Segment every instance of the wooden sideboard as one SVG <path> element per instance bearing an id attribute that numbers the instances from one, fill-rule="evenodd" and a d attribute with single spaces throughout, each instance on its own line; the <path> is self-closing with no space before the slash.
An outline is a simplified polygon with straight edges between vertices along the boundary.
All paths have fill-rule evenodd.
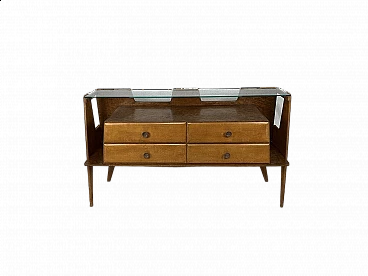
<path id="1" fill-rule="evenodd" d="M 165 102 L 136 101 L 133 97 L 97 97 L 98 113 L 100 125 L 95 127 L 91 101 L 87 94 L 84 98 L 86 143 L 88 179 L 90 206 L 93 207 L 93 166 L 108 166 L 107 182 L 111 180 L 115 166 L 256 166 L 260 167 L 265 181 L 268 182 L 267 166 L 281 166 L 281 182 L 280 207 L 283 207 L 284 199 L 286 175 L 286 169 L 289 164 L 287 160 L 291 97 L 288 93 L 283 96 L 283 104 L 280 127 L 273 125 L 278 94 L 264 95 L 259 96 L 255 95 L 239 97 L 231 101 L 202 101 L 200 97 L 174 97 Z"/>

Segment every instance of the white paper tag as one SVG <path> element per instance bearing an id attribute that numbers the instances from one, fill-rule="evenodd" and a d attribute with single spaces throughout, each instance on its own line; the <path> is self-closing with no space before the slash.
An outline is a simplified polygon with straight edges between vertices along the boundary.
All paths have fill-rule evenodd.
<path id="1" fill-rule="evenodd" d="M 92 98 L 91 101 L 93 114 L 95 126 L 95 128 L 99 125 L 100 125 L 98 109 L 97 102 L 96 98 Z"/>
<path id="2" fill-rule="evenodd" d="M 274 121 L 274 125 L 278 128 L 280 128 L 280 126 L 282 114 L 284 99 L 282 96 L 277 96 L 276 101 L 275 112 Z"/>

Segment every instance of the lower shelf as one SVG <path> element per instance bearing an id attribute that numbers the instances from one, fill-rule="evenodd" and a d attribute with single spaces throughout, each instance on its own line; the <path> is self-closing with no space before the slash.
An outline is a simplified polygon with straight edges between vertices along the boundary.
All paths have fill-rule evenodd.
<path id="1" fill-rule="evenodd" d="M 92 155 L 90 159 L 85 162 L 84 166 L 151 166 L 160 167 L 164 166 L 177 167 L 182 167 L 205 166 L 247 166 L 251 167 L 264 166 L 288 166 L 289 163 L 276 147 L 271 144 L 270 149 L 270 163 L 222 163 L 201 163 L 197 164 L 193 163 L 166 163 L 168 164 L 162 163 L 153 164 L 141 163 L 115 163 L 103 164 L 103 155 L 102 148 L 100 148 Z"/>

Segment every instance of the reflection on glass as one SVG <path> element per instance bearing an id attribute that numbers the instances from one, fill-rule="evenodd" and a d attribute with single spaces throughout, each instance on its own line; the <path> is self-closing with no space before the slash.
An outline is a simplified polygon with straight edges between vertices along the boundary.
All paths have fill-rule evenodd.
<path id="1" fill-rule="evenodd" d="M 137 101 L 169 101 L 173 98 L 190 97 L 200 97 L 202 101 L 231 100 L 235 100 L 239 97 L 276 96 L 289 96 L 289 93 L 280 88 L 274 87 L 269 87 L 265 88 L 259 87 L 244 87 L 240 88 L 185 88 L 163 89 L 136 89 L 124 88 L 96 89 L 85 96 L 87 98 L 133 98 Z"/>
<path id="2" fill-rule="evenodd" d="M 136 101 L 147 102 L 145 101 L 164 102 L 170 102 L 172 97 L 172 89 L 132 89 L 132 93 L 135 100 Z"/>

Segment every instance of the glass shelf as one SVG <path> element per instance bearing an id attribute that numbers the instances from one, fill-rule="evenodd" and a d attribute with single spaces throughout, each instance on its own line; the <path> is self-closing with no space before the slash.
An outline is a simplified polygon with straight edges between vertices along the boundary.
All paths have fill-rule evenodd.
<path id="1" fill-rule="evenodd" d="M 227 100 L 235 100 L 239 97 L 280 96 L 290 96 L 289 92 L 277 87 L 243 87 L 241 88 L 185 88 L 163 89 L 140 89 L 120 88 L 96 89 L 84 96 L 87 98 L 134 98 L 135 100 L 142 101 L 151 99 L 155 99 L 158 101 L 169 101 L 173 98 L 201 98 L 202 101 Z"/>

